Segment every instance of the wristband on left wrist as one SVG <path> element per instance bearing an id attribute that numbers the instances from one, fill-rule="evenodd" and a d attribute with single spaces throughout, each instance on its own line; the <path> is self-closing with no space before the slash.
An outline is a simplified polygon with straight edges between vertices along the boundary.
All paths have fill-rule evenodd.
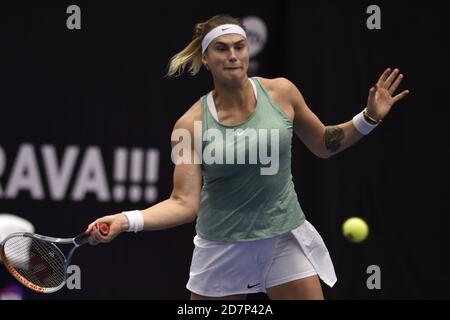
<path id="1" fill-rule="evenodd" d="M 368 114 L 367 107 L 363 110 L 363 115 L 366 121 L 370 123 L 371 124 L 376 125 L 382 122 L 382 119 L 378 120 L 372 117 Z"/>

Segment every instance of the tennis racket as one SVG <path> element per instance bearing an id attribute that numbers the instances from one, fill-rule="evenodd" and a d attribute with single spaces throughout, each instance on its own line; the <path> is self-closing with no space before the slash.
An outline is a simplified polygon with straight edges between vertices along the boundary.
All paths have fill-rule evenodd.
<path id="1" fill-rule="evenodd" d="M 52 293 L 57 291 L 65 285 L 67 277 L 67 269 L 70 265 L 72 257 L 76 249 L 88 242 L 89 234 L 82 233 L 73 238 L 57 238 L 45 236 L 33 233 L 21 232 L 8 235 L 0 244 L 0 256 L 3 263 L 11 274 L 20 282 L 25 286 L 35 291 L 42 293 Z M 74 244 L 66 257 L 56 244 Z M 109 233 L 109 224 L 103 223 L 98 226 L 101 234 L 105 236 Z"/>

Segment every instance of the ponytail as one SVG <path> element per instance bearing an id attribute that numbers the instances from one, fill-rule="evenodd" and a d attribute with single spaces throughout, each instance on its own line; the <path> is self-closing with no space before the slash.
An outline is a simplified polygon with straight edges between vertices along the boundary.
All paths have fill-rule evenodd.
<path id="1" fill-rule="evenodd" d="M 192 75 L 196 75 L 199 71 L 202 65 L 201 41 L 206 23 L 197 23 L 194 29 L 194 36 L 191 42 L 181 51 L 173 56 L 170 61 L 169 65 L 169 69 L 167 75 L 169 77 L 181 75 L 186 69 L 188 67 L 187 71 Z"/>

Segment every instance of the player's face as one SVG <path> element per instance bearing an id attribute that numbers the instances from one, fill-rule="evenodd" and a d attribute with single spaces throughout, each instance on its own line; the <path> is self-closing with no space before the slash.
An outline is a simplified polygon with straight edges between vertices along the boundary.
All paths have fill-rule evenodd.
<path id="1" fill-rule="evenodd" d="M 249 53 L 246 39 L 240 35 L 236 34 L 227 34 L 216 38 L 209 46 L 203 57 L 203 62 L 207 64 L 215 78 L 220 78 L 224 80 L 237 80 L 246 77 L 249 63 Z"/>

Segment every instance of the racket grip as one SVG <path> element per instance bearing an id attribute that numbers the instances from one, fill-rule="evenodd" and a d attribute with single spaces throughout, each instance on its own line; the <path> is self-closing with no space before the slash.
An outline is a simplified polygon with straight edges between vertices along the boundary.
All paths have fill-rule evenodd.
<path id="1" fill-rule="evenodd" d="M 104 236 L 107 236 L 109 233 L 109 229 L 110 231 L 109 225 L 106 223 L 102 223 L 99 225 L 99 229 L 100 233 Z"/>

